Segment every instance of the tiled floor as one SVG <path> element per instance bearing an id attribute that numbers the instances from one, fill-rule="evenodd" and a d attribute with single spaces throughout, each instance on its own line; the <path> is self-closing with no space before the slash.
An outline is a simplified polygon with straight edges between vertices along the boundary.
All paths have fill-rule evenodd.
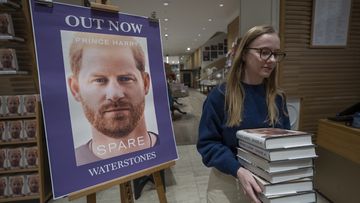
<path id="1" fill-rule="evenodd" d="M 179 100 L 179 101 L 185 105 L 179 106 L 181 110 L 186 111 L 187 115 L 175 114 L 173 124 L 175 136 L 178 146 L 179 160 L 177 161 L 175 166 L 165 171 L 166 196 L 169 203 L 206 203 L 206 191 L 209 172 L 209 168 L 207 168 L 202 164 L 200 155 L 197 153 L 195 145 L 197 138 L 197 128 L 201 113 L 202 106 L 205 96 L 194 90 L 190 90 L 190 96 Z M 120 202 L 119 186 L 116 186 L 104 191 L 98 192 L 97 195 L 97 203 L 113 203 Z M 154 185 L 149 182 L 145 187 L 141 196 L 135 203 L 155 203 L 159 202 L 157 194 Z M 70 201 L 65 198 L 57 200 L 51 200 L 50 203 L 86 203 L 86 198 L 84 197 L 76 200 Z M 325 199 L 318 195 L 318 203 L 329 203 Z"/>

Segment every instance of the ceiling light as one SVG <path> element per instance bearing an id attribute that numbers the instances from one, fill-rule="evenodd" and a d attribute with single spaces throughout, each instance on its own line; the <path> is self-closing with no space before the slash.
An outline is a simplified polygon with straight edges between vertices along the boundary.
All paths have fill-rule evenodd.
<path id="1" fill-rule="evenodd" d="M 198 34 L 199 38 L 201 35 L 202 34 Z"/>
<path id="2" fill-rule="evenodd" d="M 225 5 L 221 3 L 220 5 L 219 3 L 219 7 L 223 7 Z"/>
<path id="3" fill-rule="evenodd" d="M 168 34 L 163 35 L 166 37 L 168 37 Z"/>
<path id="4" fill-rule="evenodd" d="M 164 6 L 168 6 L 170 4 L 168 2 L 164 2 L 163 4 Z"/>
<path id="5" fill-rule="evenodd" d="M 165 18 L 164 21 L 168 21 L 168 18 Z"/>
<path id="6" fill-rule="evenodd" d="M 207 20 L 210 22 L 213 20 L 210 18 Z"/>
<path id="7" fill-rule="evenodd" d="M 190 51 L 192 49 L 189 47 L 188 46 L 187 51 Z"/>

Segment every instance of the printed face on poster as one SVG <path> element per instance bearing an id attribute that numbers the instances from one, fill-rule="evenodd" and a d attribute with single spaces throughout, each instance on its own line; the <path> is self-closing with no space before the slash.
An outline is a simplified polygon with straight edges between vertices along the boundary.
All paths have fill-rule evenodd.
<path id="1" fill-rule="evenodd" d="M 55 3 L 51 9 L 32 2 L 31 6 L 38 63 L 42 102 L 43 108 L 53 187 L 54 198 L 58 198 L 83 189 L 173 160 L 178 159 L 169 110 L 165 76 L 162 59 L 159 25 L 143 17 L 97 11 L 93 11 L 87 8 L 77 7 Z M 54 47 L 50 52 L 48 44 L 52 44 Z"/>

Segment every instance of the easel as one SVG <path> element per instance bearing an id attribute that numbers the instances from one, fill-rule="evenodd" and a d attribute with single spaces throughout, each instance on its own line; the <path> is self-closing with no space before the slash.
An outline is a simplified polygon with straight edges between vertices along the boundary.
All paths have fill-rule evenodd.
<path id="1" fill-rule="evenodd" d="M 87 203 L 96 203 L 96 192 L 110 188 L 116 185 L 120 185 L 120 203 L 134 203 L 134 201 L 131 183 L 132 180 L 145 176 L 152 175 L 155 183 L 156 188 L 160 203 L 167 203 L 167 199 L 165 194 L 164 185 L 160 173 L 160 171 L 164 170 L 171 167 L 171 166 L 175 165 L 175 161 L 171 161 L 131 174 L 106 182 L 90 187 L 74 193 L 72 193 L 67 197 L 71 201 L 77 199 L 86 195 Z M 119 12 L 119 7 L 107 4 L 107 0 L 96 0 L 95 3 L 90 1 L 90 7 L 96 10 L 106 11 L 113 12 Z"/>

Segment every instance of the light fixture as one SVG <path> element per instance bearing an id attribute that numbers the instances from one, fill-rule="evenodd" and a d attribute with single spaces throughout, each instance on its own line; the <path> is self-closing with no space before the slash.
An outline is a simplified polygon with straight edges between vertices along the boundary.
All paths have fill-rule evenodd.
<path id="1" fill-rule="evenodd" d="M 168 34 L 163 35 L 166 37 L 168 37 Z"/>
<path id="2" fill-rule="evenodd" d="M 219 7 L 223 7 L 225 5 L 221 3 L 220 2 Z"/>
<path id="3" fill-rule="evenodd" d="M 165 18 L 164 21 L 168 21 L 168 18 Z"/>
<path id="4" fill-rule="evenodd" d="M 163 4 L 164 6 L 168 6 L 170 4 L 168 2 L 164 2 Z"/>
<path id="5" fill-rule="evenodd" d="M 188 46 L 187 51 L 190 51 L 192 49 L 189 47 Z"/>
<path id="6" fill-rule="evenodd" d="M 200 37 L 201 35 L 199 32 L 198 36 Z"/>
<path id="7" fill-rule="evenodd" d="M 213 20 L 210 18 L 207 20 L 210 22 Z"/>

